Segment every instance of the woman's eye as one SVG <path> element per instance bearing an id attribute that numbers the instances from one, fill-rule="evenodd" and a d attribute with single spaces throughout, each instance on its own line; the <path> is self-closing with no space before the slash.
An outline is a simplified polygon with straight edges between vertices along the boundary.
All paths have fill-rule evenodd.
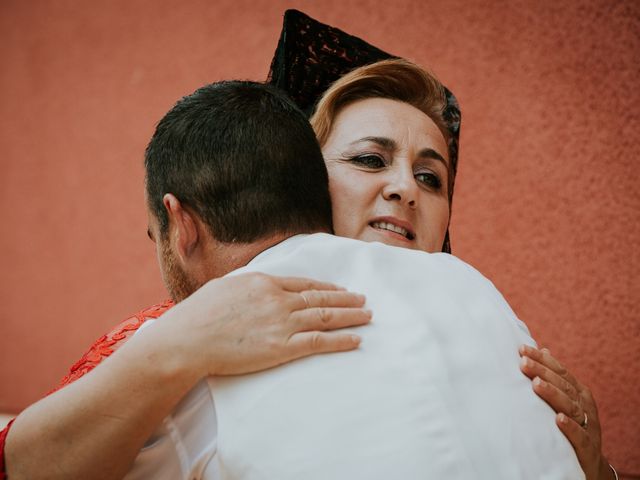
<path id="1" fill-rule="evenodd" d="M 417 173 L 415 176 L 416 180 L 421 183 L 432 189 L 438 190 L 442 187 L 442 183 L 440 179 L 436 174 L 429 172 L 425 172 L 421 173 Z"/>
<path id="2" fill-rule="evenodd" d="M 360 155 L 351 158 L 350 161 L 355 164 L 361 166 L 368 168 L 375 169 L 383 168 L 386 165 L 384 159 L 378 155 L 368 154 Z"/>

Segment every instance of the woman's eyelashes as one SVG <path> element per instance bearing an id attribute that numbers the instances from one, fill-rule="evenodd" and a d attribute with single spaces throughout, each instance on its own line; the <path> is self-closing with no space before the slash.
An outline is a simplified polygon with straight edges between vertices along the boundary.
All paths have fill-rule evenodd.
<path id="1" fill-rule="evenodd" d="M 375 153 L 361 153 L 363 154 L 345 155 L 341 160 L 360 168 L 379 171 L 385 168 L 393 168 L 393 161 L 389 161 L 382 155 Z M 442 180 L 438 174 L 430 170 L 423 170 L 424 167 L 417 167 L 418 171 L 414 171 L 414 177 L 419 184 L 431 190 L 438 191 L 442 190 Z"/>
<path id="2" fill-rule="evenodd" d="M 387 164 L 384 158 L 377 154 L 372 154 L 371 153 L 349 156 L 346 160 L 355 165 L 371 169 L 379 169 L 384 168 Z"/>

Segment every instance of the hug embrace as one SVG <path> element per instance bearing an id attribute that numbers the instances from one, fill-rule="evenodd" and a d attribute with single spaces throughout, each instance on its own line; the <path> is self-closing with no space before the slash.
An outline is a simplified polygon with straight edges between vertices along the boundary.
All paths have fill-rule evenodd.
<path id="1" fill-rule="evenodd" d="M 148 228 L 171 300 L 143 311 L 117 328 L 79 362 L 59 390 L 26 409 L 4 433 L 5 469 L 10 478 L 167 478 L 202 479 L 451 478 L 616 478 L 601 452 L 599 418 L 590 392 L 534 340 L 494 286 L 474 269 L 452 255 L 449 227 L 456 172 L 461 113 L 454 95 L 426 70 L 297 12 L 289 10 L 267 84 L 243 81 L 216 82 L 181 99 L 160 121 L 145 153 Z M 72 446 L 59 442 L 71 432 Z"/>

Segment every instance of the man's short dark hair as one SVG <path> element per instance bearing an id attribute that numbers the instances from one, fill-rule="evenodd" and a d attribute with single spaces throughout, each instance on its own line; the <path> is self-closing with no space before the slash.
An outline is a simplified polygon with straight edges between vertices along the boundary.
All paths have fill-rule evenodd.
<path id="1" fill-rule="evenodd" d="M 246 81 L 224 81 L 205 86 L 180 100 L 160 121 L 145 153 L 146 183 L 149 207 L 159 222 L 161 235 L 167 233 L 168 217 L 162 200 L 165 193 L 171 193 L 203 219 L 216 239 L 223 242 L 250 242 L 277 233 L 300 233 L 331 230 L 331 206 L 328 187 L 328 178 L 320 148 L 306 117 L 284 93 L 270 85 Z"/>

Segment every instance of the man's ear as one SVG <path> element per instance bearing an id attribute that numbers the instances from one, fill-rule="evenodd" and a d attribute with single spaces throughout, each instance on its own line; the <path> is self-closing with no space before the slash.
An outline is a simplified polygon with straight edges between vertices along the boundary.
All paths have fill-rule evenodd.
<path id="1" fill-rule="evenodd" d="M 199 233 L 196 220 L 193 213 L 184 207 L 178 199 L 172 193 L 168 193 L 163 196 L 163 204 L 167 212 L 169 220 L 169 239 L 173 244 L 175 252 L 180 258 L 184 262 L 191 256 L 198 245 L 199 240 Z"/>

